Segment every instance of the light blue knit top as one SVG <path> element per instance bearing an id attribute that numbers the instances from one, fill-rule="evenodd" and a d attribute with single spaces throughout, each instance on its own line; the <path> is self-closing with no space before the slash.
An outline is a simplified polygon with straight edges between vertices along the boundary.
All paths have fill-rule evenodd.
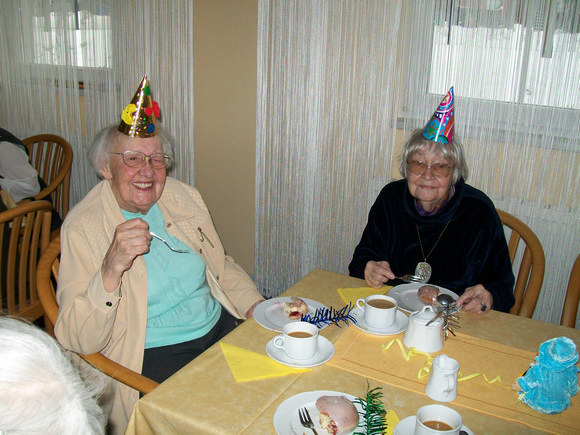
<path id="1" fill-rule="evenodd" d="M 145 348 L 150 348 L 181 343 L 204 336 L 216 325 L 221 313 L 221 306 L 211 294 L 205 275 L 206 265 L 203 259 L 187 245 L 169 234 L 165 229 L 165 223 L 159 207 L 156 203 L 145 215 L 121 210 L 126 219 L 141 218 L 149 224 L 149 229 L 162 237 L 176 248 L 190 250 L 187 254 L 173 252 L 164 244 L 155 238 L 151 240 L 150 251 L 144 255 L 147 270 L 148 294 L 147 324 Z"/>

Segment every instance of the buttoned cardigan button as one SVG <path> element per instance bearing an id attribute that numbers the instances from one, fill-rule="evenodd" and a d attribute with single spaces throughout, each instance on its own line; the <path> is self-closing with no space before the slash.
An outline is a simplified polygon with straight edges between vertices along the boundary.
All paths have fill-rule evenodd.
<path id="1" fill-rule="evenodd" d="M 107 307 L 111 307 L 113 305 L 112 302 L 108 301 L 107 300 L 106 305 Z"/>

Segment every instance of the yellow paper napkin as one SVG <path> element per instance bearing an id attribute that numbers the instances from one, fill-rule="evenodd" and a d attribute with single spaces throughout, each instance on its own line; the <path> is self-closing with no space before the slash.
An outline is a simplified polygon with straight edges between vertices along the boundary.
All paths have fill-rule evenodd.
<path id="1" fill-rule="evenodd" d="M 398 422 L 399 422 L 399 418 L 394 410 L 390 409 L 387 413 L 386 418 L 387 425 L 387 429 L 385 433 L 387 435 L 391 435 L 394 433 L 394 429 Z"/>
<path id="2" fill-rule="evenodd" d="M 368 287 L 352 288 L 338 288 L 337 290 L 343 301 L 347 304 L 349 303 L 356 304 L 357 299 L 361 298 L 365 298 L 372 295 L 377 294 L 384 294 L 388 292 L 393 286 L 384 286 L 378 289 Z"/>
<path id="3" fill-rule="evenodd" d="M 232 345 L 220 341 L 220 346 L 236 382 L 243 382 L 295 374 L 312 370 L 310 369 L 302 369 L 289 367 L 277 362 L 266 356 Z"/>

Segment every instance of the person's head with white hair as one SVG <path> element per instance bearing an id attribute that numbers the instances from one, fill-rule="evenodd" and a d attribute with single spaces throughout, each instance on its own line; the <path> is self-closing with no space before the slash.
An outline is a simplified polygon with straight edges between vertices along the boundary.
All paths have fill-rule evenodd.
<path id="1" fill-rule="evenodd" d="M 0 434 L 44 433 L 49 434 L 103 434 L 106 420 L 95 396 L 102 389 L 100 385 L 87 385 L 62 349 L 53 338 L 36 326 L 14 318 L 0 317 Z"/>

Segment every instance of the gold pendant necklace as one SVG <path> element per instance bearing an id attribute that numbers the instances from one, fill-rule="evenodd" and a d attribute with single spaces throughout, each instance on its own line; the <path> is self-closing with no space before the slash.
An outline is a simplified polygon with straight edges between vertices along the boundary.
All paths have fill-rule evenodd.
<path id="1" fill-rule="evenodd" d="M 420 245 L 421 253 L 423 257 L 423 261 L 417 263 L 415 271 L 415 275 L 420 277 L 422 280 L 422 282 L 428 282 L 430 278 L 432 273 L 432 269 L 431 265 L 427 261 L 430 256 L 441 239 L 449 224 L 451 220 L 449 220 L 445 225 L 443 229 L 439 235 L 435 243 L 427 255 L 425 255 L 420 234 L 418 225 L 416 223 L 416 229 Z"/>

